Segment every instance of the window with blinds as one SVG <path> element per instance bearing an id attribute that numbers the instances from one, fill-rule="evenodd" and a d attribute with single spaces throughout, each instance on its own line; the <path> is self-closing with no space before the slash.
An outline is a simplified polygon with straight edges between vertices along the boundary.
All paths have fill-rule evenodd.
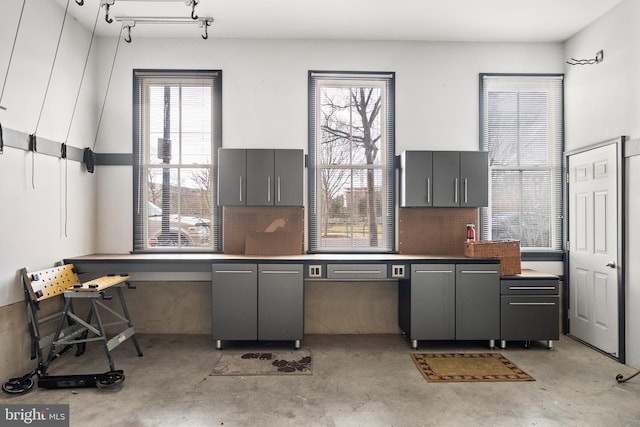
<path id="1" fill-rule="evenodd" d="M 310 252 L 388 252 L 394 250 L 394 141 L 394 73 L 347 73 L 309 72 L 309 234 L 308 243 Z"/>
<path id="2" fill-rule="evenodd" d="M 480 104 L 481 150 L 489 152 L 489 207 L 482 210 L 481 221 L 481 239 L 517 239 L 524 251 L 560 251 L 562 247 L 562 197 L 563 107 L 563 75 L 503 75 L 481 74 L 480 79 Z"/>
<path id="3" fill-rule="evenodd" d="M 162 71 L 134 70 L 134 137 L 133 142 L 134 164 L 134 251 L 213 251 L 219 248 L 219 214 L 216 201 L 215 180 L 216 174 L 215 155 L 221 143 L 221 71 Z"/>

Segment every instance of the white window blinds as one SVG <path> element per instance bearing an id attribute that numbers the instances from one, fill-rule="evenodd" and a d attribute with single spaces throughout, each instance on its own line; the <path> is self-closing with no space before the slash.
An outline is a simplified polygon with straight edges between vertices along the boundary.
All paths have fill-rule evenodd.
<path id="1" fill-rule="evenodd" d="M 558 251 L 562 249 L 562 184 L 563 118 L 563 75 L 493 75 L 485 74 L 481 77 L 481 101 L 480 105 L 481 149 L 489 152 L 490 194 L 489 207 L 482 211 L 482 239 L 517 239 L 524 250 Z"/>

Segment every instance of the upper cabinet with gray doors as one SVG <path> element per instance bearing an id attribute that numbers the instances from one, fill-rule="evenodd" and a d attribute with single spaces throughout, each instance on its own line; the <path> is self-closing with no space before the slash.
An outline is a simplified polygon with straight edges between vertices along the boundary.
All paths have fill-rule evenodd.
<path id="1" fill-rule="evenodd" d="M 404 151 L 401 156 L 402 178 L 401 207 L 482 207 L 488 205 L 488 152 L 456 151 Z"/>
<path id="2" fill-rule="evenodd" d="M 218 155 L 218 172 L 219 204 L 229 206 L 237 205 L 260 206 L 303 206 L 303 171 L 304 165 L 303 150 L 287 149 L 220 149 Z"/>

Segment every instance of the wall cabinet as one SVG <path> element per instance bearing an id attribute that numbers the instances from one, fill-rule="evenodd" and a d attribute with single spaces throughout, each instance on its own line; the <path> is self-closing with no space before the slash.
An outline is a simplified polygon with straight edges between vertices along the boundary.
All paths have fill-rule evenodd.
<path id="1" fill-rule="evenodd" d="M 298 349 L 303 336 L 303 264 L 215 264 L 212 269 L 212 335 L 218 349 L 222 347 L 222 340 L 246 340 L 293 341 Z"/>
<path id="2" fill-rule="evenodd" d="M 303 206 L 303 150 L 275 149 L 220 149 L 218 153 L 218 201 L 219 205 L 232 206 L 244 205 L 251 206 Z"/>
<path id="3" fill-rule="evenodd" d="M 467 151 L 406 151 L 401 154 L 401 172 L 402 180 L 400 202 L 402 207 L 480 207 L 488 205 L 488 153 Z"/>
<path id="4" fill-rule="evenodd" d="M 419 340 L 488 340 L 491 348 L 500 334 L 500 288 L 498 264 L 411 264 L 411 279 L 399 281 L 399 317 L 400 327 L 408 338 L 412 341 L 412 347 L 417 348 Z"/>
<path id="5" fill-rule="evenodd" d="M 502 349 L 506 347 L 506 341 L 513 340 L 528 342 L 534 340 L 546 341 L 548 349 L 553 347 L 553 340 L 559 340 L 559 279 L 554 276 L 541 276 L 529 277 L 521 275 L 501 279 L 501 325 L 500 336 Z"/>

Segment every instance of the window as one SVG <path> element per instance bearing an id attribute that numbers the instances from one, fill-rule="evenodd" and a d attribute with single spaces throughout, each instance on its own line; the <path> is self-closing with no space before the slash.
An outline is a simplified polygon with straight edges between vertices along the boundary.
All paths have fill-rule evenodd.
<path id="1" fill-rule="evenodd" d="M 374 252 L 388 252 L 394 250 L 394 208 L 393 204 L 394 172 L 394 73 L 377 74 L 310 72 L 309 128 L 309 252 L 331 251 Z"/>
<path id="2" fill-rule="evenodd" d="M 524 251 L 560 251 L 562 246 L 562 178 L 563 124 L 563 77 L 559 75 L 494 75 L 484 74 L 480 76 L 481 82 L 480 120 L 481 132 L 481 150 L 489 151 L 489 207 L 482 210 L 482 239 L 517 239 Z"/>
<path id="3" fill-rule="evenodd" d="M 219 219 L 215 197 L 215 158 L 221 137 L 221 73 L 217 71 L 158 71 L 134 70 L 134 251 L 210 251 L 218 249 Z"/>

